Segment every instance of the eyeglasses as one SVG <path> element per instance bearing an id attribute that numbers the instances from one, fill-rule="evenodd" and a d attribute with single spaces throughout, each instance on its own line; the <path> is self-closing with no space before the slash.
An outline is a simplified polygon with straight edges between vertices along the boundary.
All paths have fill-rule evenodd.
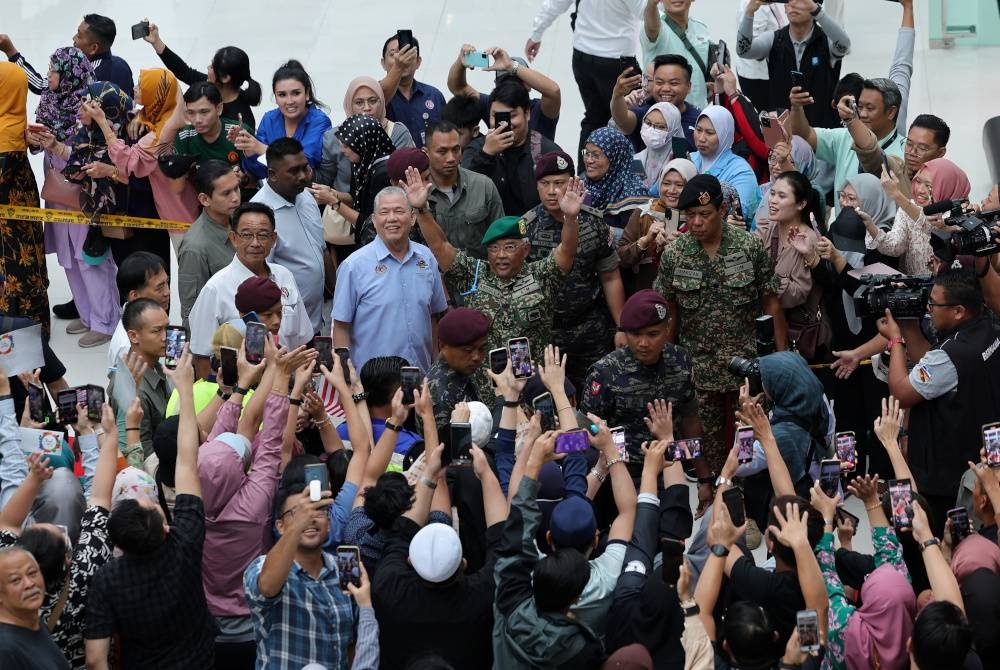
<path id="1" fill-rule="evenodd" d="M 666 125 L 653 123 L 647 120 L 643 120 L 643 125 L 657 130 L 666 131 L 670 128 Z"/>
<path id="2" fill-rule="evenodd" d="M 906 139 L 904 146 L 904 153 L 923 155 L 935 150 L 937 148 L 923 144 L 916 144 Z"/>
<path id="3" fill-rule="evenodd" d="M 354 105 L 359 107 L 366 104 L 371 107 L 375 107 L 379 103 L 380 99 L 376 97 L 366 98 L 358 98 L 353 101 Z"/>
<path id="4" fill-rule="evenodd" d="M 606 157 L 604 153 L 600 151 L 590 151 L 585 149 L 580 152 L 584 161 L 591 160 L 597 161 L 603 159 Z"/>
<path id="5" fill-rule="evenodd" d="M 792 159 L 790 154 L 778 154 L 773 151 L 770 151 L 768 157 L 768 165 L 778 165 L 786 163 L 790 164 L 794 166 L 794 162 Z"/>
<path id="6" fill-rule="evenodd" d="M 838 195 L 839 199 L 842 203 L 846 203 L 852 205 L 857 205 L 859 202 L 858 198 L 856 194 L 850 194 L 844 191 L 840 191 Z"/>
<path id="7" fill-rule="evenodd" d="M 937 303 L 930 299 L 928 299 L 927 303 L 927 307 L 930 309 L 941 307 L 953 307 L 960 305 L 957 303 Z"/>
<path id="8" fill-rule="evenodd" d="M 236 233 L 239 238 L 245 242 L 249 243 L 255 240 L 259 242 L 267 242 L 272 240 L 274 236 L 274 232 L 260 232 L 256 233 L 250 232 L 239 232 L 241 233 Z"/>
<path id="9" fill-rule="evenodd" d="M 520 247 L 520 243 L 507 243 L 502 245 L 496 244 L 488 245 L 487 249 L 488 253 L 495 254 L 499 253 L 501 251 L 508 255 L 515 253 Z"/>

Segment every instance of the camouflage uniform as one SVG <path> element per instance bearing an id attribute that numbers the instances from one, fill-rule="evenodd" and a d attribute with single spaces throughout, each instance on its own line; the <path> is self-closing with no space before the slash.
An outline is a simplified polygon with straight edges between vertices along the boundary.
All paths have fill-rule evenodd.
<path id="1" fill-rule="evenodd" d="M 481 400 L 473 377 L 464 375 L 451 368 L 442 355 L 427 371 L 426 378 L 433 404 L 435 420 L 440 436 L 451 420 L 451 412 L 458 403 L 464 401 L 476 401 Z"/>
<path id="2" fill-rule="evenodd" d="M 714 258 L 710 258 L 697 239 L 686 232 L 664 251 L 654 289 L 676 304 L 680 321 L 678 342 L 690 353 L 693 361 L 701 422 L 704 430 L 703 450 L 712 468 L 719 472 L 734 437 L 733 414 L 741 381 L 728 372 L 727 367 L 732 356 L 751 358 L 756 356 L 754 319 L 761 313 L 760 301 L 765 294 L 777 294 L 780 286 L 772 261 L 758 237 L 746 231 L 723 224 L 722 242 Z"/>
<path id="3" fill-rule="evenodd" d="M 633 476 L 641 475 L 643 456 L 640 444 L 654 439 L 644 421 L 648 415 L 647 404 L 656 399 L 663 399 L 673 403 L 673 418 L 675 427 L 685 417 L 694 416 L 698 411 L 698 401 L 695 392 L 692 362 L 686 351 L 682 347 L 667 343 L 656 366 L 646 366 L 638 361 L 629 347 L 614 350 L 595 363 L 590 370 L 582 391 L 579 406 L 584 413 L 591 412 L 605 420 L 609 426 L 624 426 L 629 456 L 629 469 Z"/>
<path id="4" fill-rule="evenodd" d="M 619 263 L 617 252 L 611 245 L 611 232 L 597 211 L 585 206 L 579 215 L 579 242 L 572 270 L 557 298 L 553 315 L 552 341 L 568 356 L 566 374 L 579 391 L 589 367 L 612 349 L 615 327 L 604 298 L 599 273 L 618 269 Z M 532 246 L 528 259 L 535 262 L 550 254 L 561 241 L 562 225 L 540 204 L 523 217 L 528 226 L 528 237 Z"/>
<path id="5" fill-rule="evenodd" d="M 533 360 L 540 360 L 544 347 L 551 342 L 553 312 L 556 299 L 566 277 L 556 263 L 553 253 L 536 262 L 526 262 L 516 276 L 509 279 L 501 279 L 495 275 L 487 261 L 475 259 L 463 251 L 457 251 L 454 261 L 442 275 L 450 295 L 464 295 L 464 306 L 482 311 L 490 320 L 490 328 L 487 337 L 487 349 L 506 347 L 508 339 L 525 336 L 529 339 Z M 491 398 L 495 396 L 484 366 L 476 373 L 475 380 L 480 398 Z"/>

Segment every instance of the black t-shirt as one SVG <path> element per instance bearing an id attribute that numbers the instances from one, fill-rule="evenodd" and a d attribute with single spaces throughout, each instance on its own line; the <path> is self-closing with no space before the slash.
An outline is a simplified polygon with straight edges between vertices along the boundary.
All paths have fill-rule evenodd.
<path id="1" fill-rule="evenodd" d="M 729 581 L 734 600 L 745 600 L 754 602 L 764 608 L 770 618 L 775 630 L 779 632 L 780 637 L 778 641 L 779 649 L 782 651 L 796 625 L 796 613 L 806 607 L 795 571 L 771 572 L 758 567 L 751 560 L 745 556 L 737 559 L 731 571 Z"/>
<path id="2" fill-rule="evenodd" d="M 4 670 L 69 670 L 71 666 L 59 648 L 52 640 L 47 629 L 43 624 L 33 631 L 23 627 L 0 623 L 0 667 Z"/>

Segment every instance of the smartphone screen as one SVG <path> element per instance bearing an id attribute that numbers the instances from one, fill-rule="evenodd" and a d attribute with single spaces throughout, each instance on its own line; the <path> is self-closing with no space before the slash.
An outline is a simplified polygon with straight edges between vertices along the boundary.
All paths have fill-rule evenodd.
<path id="1" fill-rule="evenodd" d="M 736 488 L 730 488 L 723 492 L 723 500 L 730 514 L 731 519 L 734 526 L 741 526 L 746 521 L 743 496 L 740 490 Z"/>
<path id="2" fill-rule="evenodd" d="M 702 443 L 701 438 L 691 438 L 676 440 L 673 447 L 674 457 L 672 460 L 686 460 L 698 458 L 702 456 Z"/>
<path id="3" fill-rule="evenodd" d="M 970 522 L 968 512 L 964 506 L 948 510 L 947 515 L 951 522 L 951 534 L 954 545 L 971 534 Z"/>
<path id="4" fill-rule="evenodd" d="M 493 114 L 494 121 L 493 128 L 500 128 L 501 123 L 505 122 L 507 124 L 503 132 L 510 130 L 511 122 L 511 112 L 507 111 L 495 111 Z"/>
<path id="5" fill-rule="evenodd" d="M 400 370 L 401 378 L 401 385 L 403 392 L 402 402 L 405 404 L 413 404 L 415 400 L 413 391 L 420 387 L 422 379 L 422 375 L 420 369 L 416 367 L 404 366 Z"/>
<path id="6" fill-rule="evenodd" d="M 175 369 L 178 361 L 182 354 L 184 346 L 187 342 L 187 332 L 185 328 L 181 326 L 169 325 L 166 330 L 165 343 L 164 366 L 170 369 Z"/>
<path id="7" fill-rule="evenodd" d="M 982 425 L 983 445 L 986 457 L 986 462 L 989 467 L 1000 467 L 1000 421 Z"/>
<path id="8" fill-rule="evenodd" d="M 717 57 L 716 61 L 721 71 L 726 63 L 727 57 L 727 46 L 725 42 L 720 39 L 718 43 L 717 52 Z"/>
<path id="9" fill-rule="evenodd" d="M 245 352 L 245 356 L 248 362 L 255 365 L 260 363 L 264 357 L 265 338 L 268 334 L 267 327 L 263 324 L 259 322 L 251 322 L 247 324 L 244 342 Z"/>
<path id="10" fill-rule="evenodd" d="M 230 347 L 220 347 L 221 371 L 222 377 L 221 382 L 223 386 L 232 387 L 236 385 L 238 380 L 238 370 L 237 365 L 238 351 Z"/>
<path id="11" fill-rule="evenodd" d="M 856 440 L 854 431 L 838 432 L 835 437 L 836 453 L 838 458 L 848 471 L 852 471 L 856 469 L 857 458 L 856 449 Z"/>
<path id="12" fill-rule="evenodd" d="M 77 390 L 74 388 L 60 390 L 57 395 L 57 404 L 59 416 L 59 422 L 66 425 L 75 423 L 78 417 L 76 408 L 77 398 Z"/>
<path id="13" fill-rule="evenodd" d="M 738 462 L 742 464 L 751 462 L 753 458 L 753 453 L 754 433 L 752 427 L 746 425 L 742 425 L 737 428 L 737 452 Z"/>
<path id="14" fill-rule="evenodd" d="M 531 377 L 533 373 L 532 367 L 532 363 L 528 338 L 522 337 L 508 340 L 508 350 L 513 372 L 513 376 L 518 379 L 527 378 Z"/>
<path id="15" fill-rule="evenodd" d="M 909 479 L 901 479 L 899 480 L 890 480 L 889 484 L 890 506 L 892 521 L 893 525 L 898 529 L 905 529 L 912 528 L 912 491 Z"/>
<path id="16" fill-rule="evenodd" d="M 329 370 L 333 370 L 333 343 L 331 337 L 323 336 L 316 336 L 313 341 L 313 346 L 317 352 L 317 360 L 316 364 L 317 370 L 320 365 L 324 365 Z"/>
<path id="17" fill-rule="evenodd" d="M 821 462 L 819 482 L 821 490 L 830 498 L 837 496 L 840 492 L 840 479 L 841 467 L 839 459 L 826 459 Z"/>
<path id="18" fill-rule="evenodd" d="M 627 448 L 625 430 L 623 426 L 617 426 L 619 427 L 610 428 L 611 435 L 618 452 L 618 457 L 624 462 L 629 463 L 629 457 Z"/>
<path id="19" fill-rule="evenodd" d="M 345 381 L 345 383 L 349 385 L 351 384 L 350 369 L 348 363 L 350 356 L 350 350 L 346 347 L 335 347 L 333 352 L 339 357 Z M 332 369 L 332 360 L 331 363 L 331 367 L 327 369 Z"/>
<path id="20" fill-rule="evenodd" d="M 808 653 L 818 651 L 820 647 L 820 643 L 818 627 L 818 616 L 816 610 L 805 610 L 797 612 L 796 621 L 801 653 Z"/>
<path id="21" fill-rule="evenodd" d="M 352 584 L 356 587 L 360 587 L 361 583 L 360 560 L 360 551 L 358 546 L 350 545 L 339 545 L 336 551 L 336 558 L 340 587 L 342 591 L 347 591 L 348 584 Z"/>
<path id="22" fill-rule="evenodd" d="M 27 388 L 29 408 L 29 413 L 31 420 L 40 423 L 46 422 L 51 411 L 51 407 L 45 389 L 39 386 L 32 384 L 28 384 Z"/>
<path id="23" fill-rule="evenodd" d="M 556 453 L 570 453 L 583 452 L 588 449 L 589 443 L 586 430 L 580 429 L 574 429 L 557 435 L 554 451 Z"/>
<path id="24" fill-rule="evenodd" d="M 554 402 L 550 393 L 546 392 L 537 396 L 533 400 L 533 406 L 541 415 L 541 428 L 542 432 L 555 430 L 555 411 Z"/>
<path id="25" fill-rule="evenodd" d="M 450 442 L 451 462 L 457 464 L 468 464 L 472 462 L 471 449 L 472 442 L 471 435 L 471 423 L 459 422 L 461 423 L 451 423 L 449 428 Z"/>
<path id="26" fill-rule="evenodd" d="M 88 419 L 93 422 L 100 422 L 102 418 L 102 411 L 105 400 L 105 390 L 99 386 L 89 384 L 86 388 L 86 402 Z"/>
<path id="27" fill-rule="evenodd" d="M 498 348 L 490 351 L 489 354 L 489 362 L 490 368 L 493 373 L 498 375 L 503 373 L 506 367 L 508 359 L 508 352 L 506 348 Z"/>
<path id="28" fill-rule="evenodd" d="M 329 489 L 328 471 L 325 463 L 311 463 L 304 466 L 304 474 L 306 486 L 312 481 L 320 481 L 320 490 L 324 491 Z"/>

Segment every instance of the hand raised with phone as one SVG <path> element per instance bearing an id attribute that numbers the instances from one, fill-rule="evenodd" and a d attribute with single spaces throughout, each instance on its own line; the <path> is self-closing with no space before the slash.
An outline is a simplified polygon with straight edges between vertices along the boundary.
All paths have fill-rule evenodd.
<path id="1" fill-rule="evenodd" d="M 492 128 L 486 133 L 482 151 L 489 156 L 496 156 L 514 145 L 514 135 L 511 125 L 506 121 L 501 121 L 497 127 Z"/>

